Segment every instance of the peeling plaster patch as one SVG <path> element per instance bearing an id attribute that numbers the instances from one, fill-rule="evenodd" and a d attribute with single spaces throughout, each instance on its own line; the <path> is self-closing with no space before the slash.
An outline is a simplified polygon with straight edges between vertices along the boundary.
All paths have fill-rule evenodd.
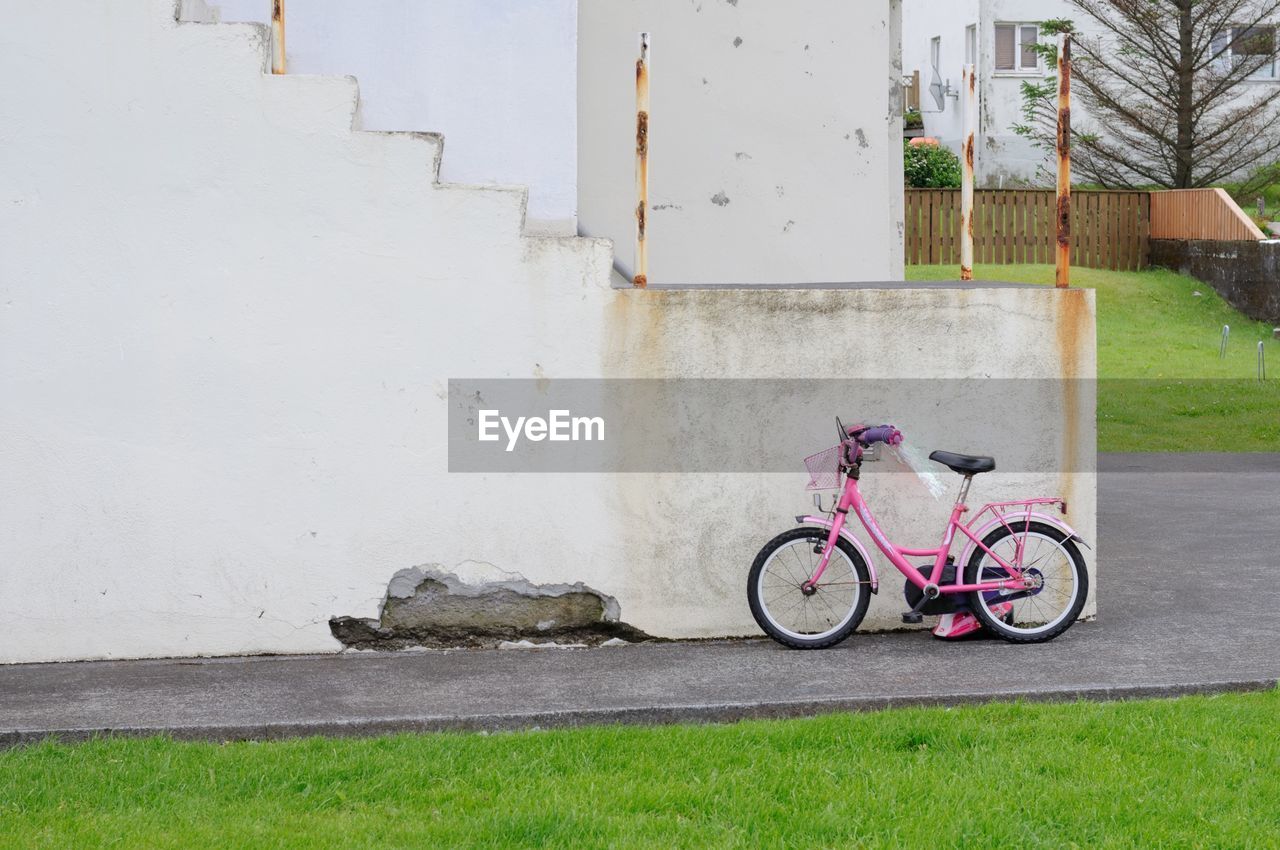
<path id="1" fill-rule="evenodd" d="M 854 130 L 860 147 L 866 149 L 869 145 L 864 130 L 861 128 Z"/>
<path id="2" fill-rule="evenodd" d="M 784 186 L 780 185 L 775 185 L 775 191 L 778 197 L 782 197 L 785 193 Z"/>
<path id="3" fill-rule="evenodd" d="M 511 641 L 503 640 L 498 643 L 497 648 L 501 650 L 576 649 L 586 649 L 589 645 L 582 643 L 563 643 L 551 642 L 537 643 L 527 640 Z"/>
<path id="4" fill-rule="evenodd" d="M 782 232 L 785 233 L 789 232 L 795 223 L 795 220 L 788 220 L 782 229 Z"/>
<path id="5" fill-rule="evenodd" d="M 743 42 L 743 39 L 739 36 L 733 40 L 733 46 L 736 48 L 740 46 Z"/>
<path id="6" fill-rule="evenodd" d="M 738 3 L 738 0 L 726 0 L 724 1 L 728 3 L 728 5 L 736 7 Z"/>
<path id="7" fill-rule="evenodd" d="M 532 638 L 563 644 L 598 644 L 610 638 L 645 641 L 649 636 L 621 621 L 618 601 L 581 583 L 536 585 L 517 575 L 489 569 L 485 579 L 469 581 L 434 564 L 398 571 L 390 580 L 379 618 L 334 617 L 330 621 L 331 633 L 349 649 L 403 649 L 411 647 L 494 647 L 503 642 L 520 642 Z"/>
<path id="8" fill-rule="evenodd" d="M 667 203 L 663 204 L 656 204 L 651 206 L 651 209 L 656 211 L 670 209 L 681 210 L 683 209 L 682 205 L 673 203 Z"/>
<path id="9" fill-rule="evenodd" d="M 718 206 L 723 207 L 729 204 L 730 200 L 724 192 L 720 191 L 710 199 L 712 203 Z"/>
<path id="10" fill-rule="evenodd" d="M 748 160 L 752 159 L 751 155 L 745 152 L 735 152 L 735 158 L 739 160 Z"/>

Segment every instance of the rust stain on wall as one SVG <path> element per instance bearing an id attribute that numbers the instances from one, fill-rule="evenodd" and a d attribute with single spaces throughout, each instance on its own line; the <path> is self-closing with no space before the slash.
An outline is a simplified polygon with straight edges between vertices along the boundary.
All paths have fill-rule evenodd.
<path id="1" fill-rule="evenodd" d="M 1080 391 L 1082 346 L 1092 338 L 1089 331 L 1092 318 L 1085 291 L 1076 289 L 1060 290 L 1060 296 L 1055 299 L 1055 318 L 1056 347 L 1059 360 L 1059 375 L 1063 389 L 1063 425 L 1061 449 L 1062 465 L 1060 472 L 1060 496 L 1070 504 L 1073 499 L 1072 486 L 1074 472 L 1082 468 L 1080 463 L 1081 439 L 1081 404 Z"/>

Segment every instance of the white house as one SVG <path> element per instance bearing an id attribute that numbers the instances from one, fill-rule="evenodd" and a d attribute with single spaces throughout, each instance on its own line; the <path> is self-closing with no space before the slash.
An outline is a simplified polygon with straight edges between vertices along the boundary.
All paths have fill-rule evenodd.
<path id="1" fill-rule="evenodd" d="M 1042 80 L 1047 72 L 1043 61 L 1028 47 L 1039 39 L 1039 21 L 1070 16 L 1066 0 L 964 0 L 942 3 L 931 0 L 903 0 L 903 62 L 906 75 L 918 70 L 921 82 L 920 102 L 925 132 L 959 153 L 963 131 L 959 88 L 962 68 L 974 63 L 978 74 L 980 111 L 977 127 L 975 163 L 979 185 L 1002 187 L 1036 181 L 1037 170 L 1047 162 L 1045 153 L 1011 130 L 1021 119 L 1021 83 Z"/>
<path id="2" fill-rule="evenodd" d="M 962 118 L 958 91 L 963 65 L 975 64 L 979 83 L 980 108 L 976 142 L 976 170 L 979 186 L 998 187 L 1045 183 L 1046 169 L 1053 168 L 1048 154 L 1012 131 L 1022 120 L 1022 83 L 1044 80 L 1050 73 L 1042 59 L 1029 47 L 1040 40 L 1039 26 L 1042 21 L 1069 18 L 1084 36 L 1099 35 L 1098 25 L 1065 0 L 957 0 L 951 3 L 934 0 L 903 0 L 903 63 L 906 76 L 918 70 L 921 82 L 920 101 L 925 133 L 959 152 Z M 1275 33 L 1269 29 L 1263 41 L 1254 40 L 1242 26 L 1219 36 L 1220 62 L 1229 63 L 1251 44 L 1269 44 Z M 1072 105 L 1072 124 L 1078 129 L 1091 126 L 1090 114 L 1077 96 Z M 1280 79 L 1275 62 L 1263 66 L 1250 84 L 1274 84 Z"/>

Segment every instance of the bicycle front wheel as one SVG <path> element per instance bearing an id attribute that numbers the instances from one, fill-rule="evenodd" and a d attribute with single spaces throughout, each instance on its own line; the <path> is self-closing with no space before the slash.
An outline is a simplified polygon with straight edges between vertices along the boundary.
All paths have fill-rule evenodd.
<path id="1" fill-rule="evenodd" d="M 986 628 L 1009 642 L 1030 643 L 1047 641 L 1066 631 L 1079 616 L 1088 595 L 1088 576 L 1083 556 L 1073 540 L 1062 530 L 1041 522 L 1026 523 L 1010 520 L 1010 527 L 1000 526 L 985 537 L 983 544 L 1005 562 L 1019 567 L 1034 582 L 1031 589 L 976 592 L 970 595 L 972 610 Z M 980 547 L 976 547 L 965 568 L 965 582 L 970 584 L 1003 580 L 1009 577 L 1008 571 Z M 1012 603 L 1012 610 L 1005 616 L 992 610 L 1007 602 Z M 1021 564 L 1017 559 L 1021 546 Z"/>
<path id="2" fill-rule="evenodd" d="M 760 551 L 751 568 L 748 581 L 748 601 L 756 622 L 774 640 L 788 647 L 800 649 L 819 649 L 837 644 L 854 631 L 865 615 L 870 597 L 869 569 L 862 555 L 844 539 L 838 539 L 826 569 L 816 584 L 809 581 L 818 568 L 828 533 L 825 529 L 808 527 L 793 529 L 777 536 Z"/>

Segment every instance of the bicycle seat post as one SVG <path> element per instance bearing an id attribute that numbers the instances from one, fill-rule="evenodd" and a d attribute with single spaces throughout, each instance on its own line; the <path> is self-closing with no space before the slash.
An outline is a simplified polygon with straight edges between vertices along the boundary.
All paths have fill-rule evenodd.
<path id="1" fill-rule="evenodd" d="M 971 483 L 973 478 L 972 474 L 963 475 L 963 482 L 959 492 L 955 503 L 957 506 L 964 505 L 966 501 Z"/>

